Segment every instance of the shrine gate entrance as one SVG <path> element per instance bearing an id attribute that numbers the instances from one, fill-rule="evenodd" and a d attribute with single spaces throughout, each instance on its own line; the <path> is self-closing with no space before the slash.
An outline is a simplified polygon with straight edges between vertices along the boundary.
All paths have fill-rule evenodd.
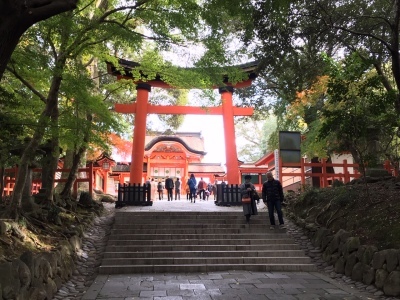
<path id="1" fill-rule="evenodd" d="M 145 146 L 146 126 L 147 114 L 190 114 L 213 115 L 223 115 L 226 156 L 227 180 L 230 184 L 236 184 L 240 183 L 240 176 L 235 137 L 234 116 L 251 116 L 253 113 L 253 108 L 244 108 L 234 107 L 232 99 L 234 88 L 241 88 L 250 86 L 252 82 L 256 77 L 255 70 L 258 64 L 255 62 L 238 66 L 248 75 L 246 80 L 235 84 L 228 83 L 224 86 L 219 88 L 219 92 L 221 96 L 222 105 L 218 107 L 212 107 L 176 106 L 169 106 L 151 105 L 148 101 L 151 87 L 168 88 L 174 88 L 160 79 L 151 80 L 144 82 L 136 82 L 137 96 L 136 102 L 131 104 L 115 104 L 115 111 L 122 113 L 135 113 L 133 140 L 130 173 L 130 183 L 141 184 L 143 176 L 143 169 Z M 107 64 L 108 73 L 118 77 L 118 79 L 134 79 L 130 74 L 134 67 L 138 67 L 137 63 L 124 60 L 118 61 L 125 71 L 124 75 L 111 63 Z"/>

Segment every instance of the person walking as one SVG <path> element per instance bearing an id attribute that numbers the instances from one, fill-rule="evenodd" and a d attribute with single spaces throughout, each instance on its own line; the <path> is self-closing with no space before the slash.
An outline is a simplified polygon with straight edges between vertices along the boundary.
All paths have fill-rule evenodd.
<path id="1" fill-rule="evenodd" d="M 191 174 L 189 179 L 188 180 L 187 185 L 188 185 L 190 190 L 190 194 L 189 197 L 190 201 L 195 203 L 196 199 L 196 188 L 197 182 L 195 178 L 194 174 Z"/>
<path id="2" fill-rule="evenodd" d="M 173 199 L 173 194 L 174 184 L 173 179 L 168 176 L 167 176 L 165 180 L 165 188 L 167 191 L 167 197 L 168 201 L 172 201 Z"/>
<path id="3" fill-rule="evenodd" d="M 181 183 L 179 179 L 180 178 L 176 178 L 175 185 L 175 200 L 180 200 L 181 188 Z"/>
<path id="4" fill-rule="evenodd" d="M 249 203 L 242 203 L 243 211 L 243 213 L 246 218 L 246 223 L 249 224 L 250 222 L 251 215 L 257 215 L 258 213 L 257 206 L 253 196 L 255 192 L 256 192 L 255 187 L 251 182 L 251 175 L 245 175 L 245 183 L 241 184 L 240 187 L 240 192 L 242 197 L 246 197 L 247 195 L 251 199 Z"/>
<path id="5" fill-rule="evenodd" d="M 205 200 L 206 196 L 205 197 L 205 192 L 207 184 L 206 183 L 203 179 L 204 178 L 201 178 L 198 184 L 198 192 L 200 200 Z"/>
<path id="6" fill-rule="evenodd" d="M 285 229 L 281 204 L 284 200 L 283 189 L 281 184 L 279 180 L 275 180 L 271 172 L 266 172 L 267 181 L 263 182 L 262 192 L 262 196 L 263 202 L 267 204 L 270 222 L 270 229 L 275 229 L 275 219 L 274 212 L 276 208 L 279 222 L 279 229 Z"/>

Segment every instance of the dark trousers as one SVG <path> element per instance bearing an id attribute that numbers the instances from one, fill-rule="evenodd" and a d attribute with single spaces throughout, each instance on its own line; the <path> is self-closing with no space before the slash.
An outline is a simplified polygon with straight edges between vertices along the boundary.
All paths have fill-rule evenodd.
<path id="1" fill-rule="evenodd" d="M 196 196 L 196 189 L 194 188 L 192 189 L 190 189 L 190 194 L 189 198 L 192 202 L 194 200 L 195 202 Z"/>
<path id="2" fill-rule="evenodd" d="M 200 190 L 199 193 L 199 198 L 205 200 L 206 196 L 206 192 L 203 188 L 203 190 Z"/>
<path id="3" fill-rule="evenodd" d="M 175 200 L 178 200 L 176 199 L 180 200 L 180 189 L 175 189 Z"/>
<path id="4" fill-rule="evenodd" d="M 167 191 L 167 195 L 168 201 L 173 200 L 173 189 L 172 188 L 168 188 Z"/>
<path id="5" fill-rule="evenodd" d="M 282 225 L 284 224 L 283 216 L 282 211 L 281 201 L 267 201 L 267 204 L 270 222 L 271 225 L 275 225 L 275 223 L 274 210 L 276 209 L 278 216 L 279 224 Z"/>

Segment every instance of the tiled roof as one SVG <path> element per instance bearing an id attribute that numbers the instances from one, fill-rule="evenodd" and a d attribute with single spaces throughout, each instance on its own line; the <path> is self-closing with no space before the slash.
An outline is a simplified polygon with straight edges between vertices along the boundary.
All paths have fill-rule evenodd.
<path id="1" fill-rule="evenodd" d="M 196 132 L 187 132 L 179 133 L 179 132 L 172 135 L 159 135 L 159 133 L 155 133 L 155 135 L 147 135 L 145 139 L 145 150 L 150 150 L 156 143 L 164 141 L 175 141 L 181 143 L 186 149 L 190 151 L 199 154 L 204 155 L 206 154 L 204 144 L 204 140 L 200 133 Z"/>

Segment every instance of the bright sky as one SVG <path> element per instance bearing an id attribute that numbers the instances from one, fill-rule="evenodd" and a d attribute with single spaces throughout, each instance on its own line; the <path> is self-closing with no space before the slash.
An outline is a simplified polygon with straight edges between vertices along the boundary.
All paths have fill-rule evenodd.
<path id="1" fill-rule="evenodd" d="M 225 151 L 224 138 L 223 121 L 223 117 L 215 115 L 210 116 L 198 115 L 186 115 L 183 123 L 177 131 L 180 132 L 201 132 L 204 138 L 205 148 L 207 155 L 204 157 L 203 162 L 216 163 L 222 163 L 223 166 L 226 162 Z"/>

